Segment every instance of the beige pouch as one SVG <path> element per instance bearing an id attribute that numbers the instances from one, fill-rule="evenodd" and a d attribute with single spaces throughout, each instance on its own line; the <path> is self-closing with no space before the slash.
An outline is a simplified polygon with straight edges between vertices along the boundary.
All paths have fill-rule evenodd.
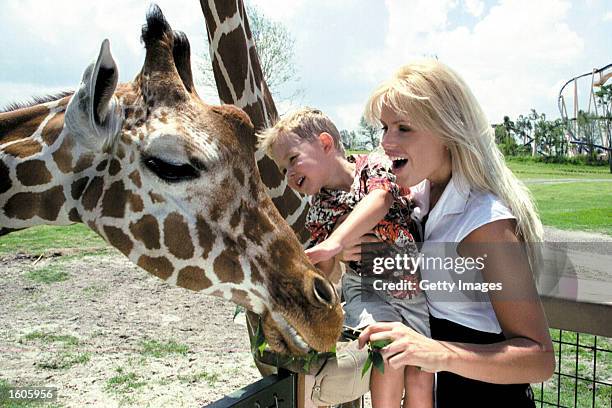
<path id="1" fill-rule="evenodd" d="M 371 369 L 362 377 L 361 373 L 366 361 L 368 355 L 367 348 L 358 351 L 356 340 L 346 343 L 338 343 L 336 357 L 330 357 L 321 369 L 315 376 L 314 386 L 312 390 L 311 399 L 316 405 L 327 405 L 338 404 L 352 401 L 360 397 L 369 391 L 370 375 Z"/>

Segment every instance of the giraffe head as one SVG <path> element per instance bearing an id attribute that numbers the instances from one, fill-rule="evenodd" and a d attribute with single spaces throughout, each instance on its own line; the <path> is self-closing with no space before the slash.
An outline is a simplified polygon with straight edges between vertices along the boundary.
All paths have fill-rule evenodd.
<path id="1" fill-rule="evenodd" d="M 172 30 L 157 6 L 149 11 L 142 35 L 147 54 L 142 69 L 133 82 L 118 85 L 118 70 L 106 39 L 102 44 L 97 61 L 86 68 L 78 88 L 63 111 L 55 109 L 63 118 L 63 128 L 48 145 L 51 152 L 36 153 L 51 157 L 59 173 L 54 181 L 65 194 L 57 220 L 85 223 L 142 268 L 172 284 L 228 299 L 262 315 L 265 334 L 271 347 L 277 351 L 304 354 L 311 348 L 321 351 L 330 350 L 335 344 L 343 321 L 338 297 L 332 285 L 307 259 L 295 235 L 267 196 L 254 159 L 255 132 L 248 116 L 237 107 L 207 105 L 197 96 L 191 73 L 189 44 L 185 34 Z"/>

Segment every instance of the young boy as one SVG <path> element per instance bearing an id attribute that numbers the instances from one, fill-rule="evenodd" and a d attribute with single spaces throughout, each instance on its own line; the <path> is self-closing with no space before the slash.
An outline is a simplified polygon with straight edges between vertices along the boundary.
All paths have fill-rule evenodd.
<path id="1" fill-rule="evenodd" d="M 343 249 L 363 235 L 373 230 L 379 239 L 403 248 L 414 256 L 418 251 L 412 234 L 418 231 L 412 218 L 412 203 L 395 183 L 395 177 L 374 154 L 346 158 L 338 130 L 328 117 L 317 109 L 303 108 L 283 118 L 276 125 L 259 134 L 260 144 L 286 176 L 290 188 L 313 197 L 306 224 L 311 236 L 307 253 L 312 262 L 329 275 L 336 264 L 336 257 Z M 360 276 L 362 266 L 360 262 L 350 262 L 346 273 L 342 278 L 342 290 L 345 301 L 345 325 L 360 328 L 377 321 L 400 321 L 429 337 L 428 311 L 423 293 L 411 291 L 385 292 L 371 290 L 367 297 L 363 296 L 366 287 L 362 286 Z M 433 407 L 433 375 L 413 367 L 395 370 L 386 364 L 384 375 L 376 370 L 372 371 L 370 388 L 374 407 L 400 406 L 404 389 L 406 389 L 404 407 Z M 416 273 L 406 278 L 416 280 Z"/>

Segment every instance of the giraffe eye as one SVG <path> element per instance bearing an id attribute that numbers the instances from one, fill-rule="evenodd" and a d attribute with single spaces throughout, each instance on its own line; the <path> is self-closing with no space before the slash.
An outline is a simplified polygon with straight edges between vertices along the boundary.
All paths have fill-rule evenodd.
<path id="1" fill-rule="evenodd" d="M 144 157 L 142 160 L 144 165 L 161 179 L 165 181 L 173 183 L 191 180 L 198 178 L 200 175 L 200 170 L 206 170 L 202 167 L 204 166 L 188 164 L 176 164 L 170 163 L 162 159 L 155 157 Z"/>

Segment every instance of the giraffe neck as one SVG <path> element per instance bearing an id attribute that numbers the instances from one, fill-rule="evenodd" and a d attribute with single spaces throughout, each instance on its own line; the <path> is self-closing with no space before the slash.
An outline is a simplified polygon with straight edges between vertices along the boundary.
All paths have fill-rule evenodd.
<path id="1" fill-rule="evenodd" d="M 210 53 L 219 96 L 223 103 L 236 105 L 244 110 L 250 117 L 257 130 L 270 126 L 278 120 L 278 115 L 271 95 L 265 82 L 242 0 L 232 1 L 200 0 L 206 23 L 210 46 Z M 304 227 L 308 203 L 306 197 L 302 197 L 288 187 L 286 180 L 272 160 L 267 157 L 261 149 L 257 149 L 256 157 L 262 180 L 266 186 L 269 194 L 282 216 L 292 227 L 302 241 L 307 240 L 308 234 Z"/>

